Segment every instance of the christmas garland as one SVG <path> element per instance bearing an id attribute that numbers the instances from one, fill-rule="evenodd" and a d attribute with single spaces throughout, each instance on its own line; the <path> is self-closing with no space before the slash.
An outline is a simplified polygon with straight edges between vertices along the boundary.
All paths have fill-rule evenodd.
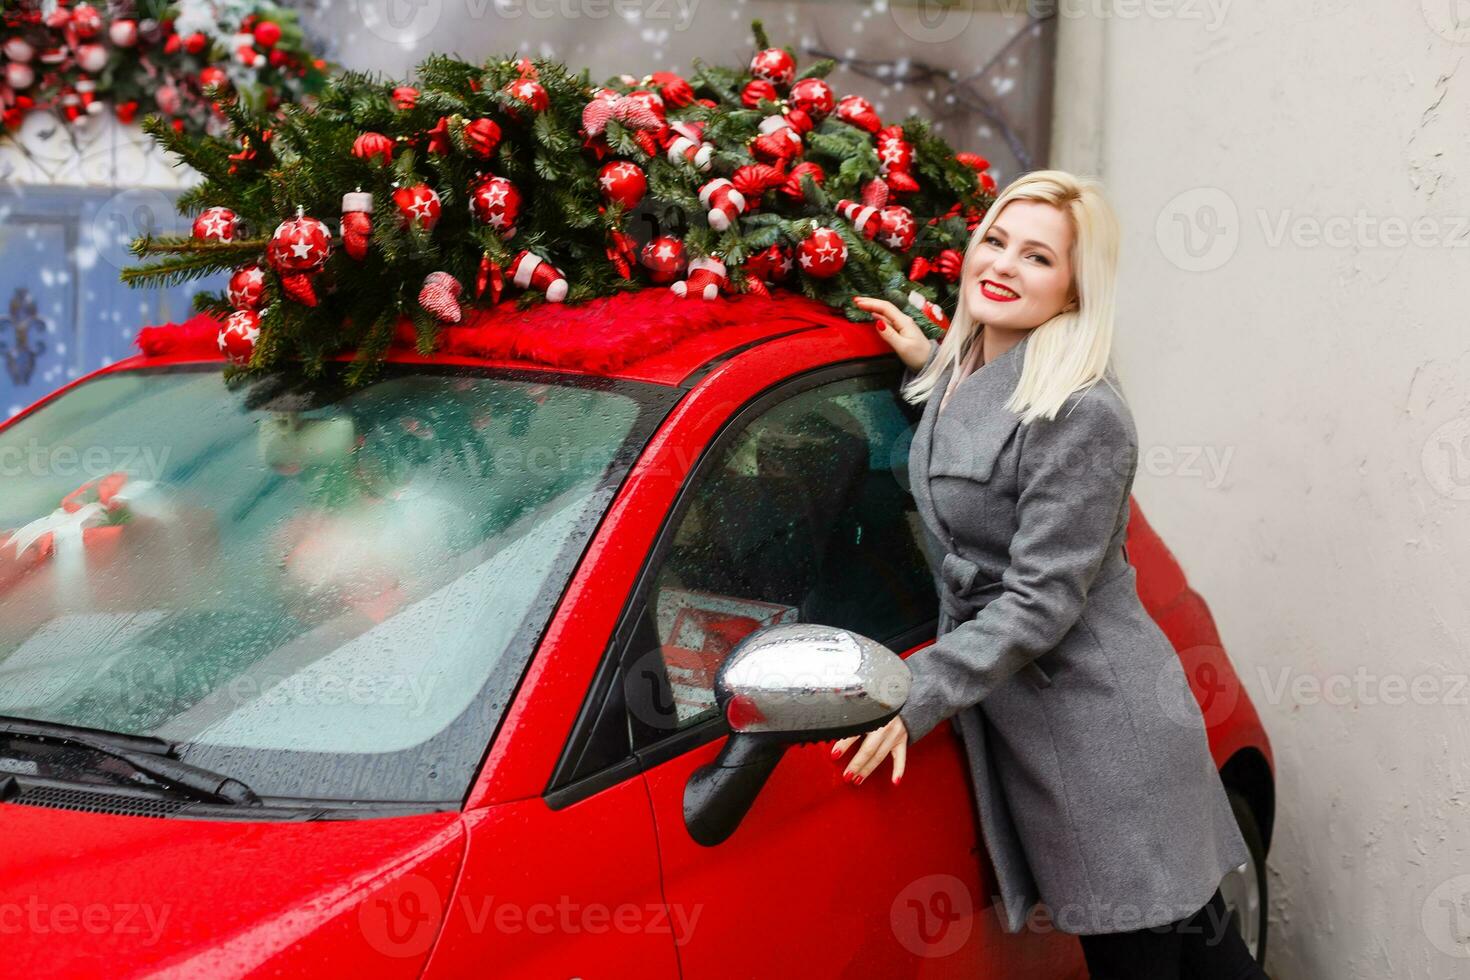
<path id="1" fill-rule="evenodd" d="M 0 118 L 6 131 L 16 131 L 32 111 L 50 111 L 74 123 L 104 111 L 108 104 L 123 123 L 156 110 L 174 130 L 194 136 L 228 131 L 227 123 L 215 100 L 222 93 L 233 93 L 259 112 L 274 113 L 282 103 L 299 103 L 325 86 L 328 65 L 309 51 L 294 12 L 252 0 L 117 0 L 101 7 L 64 0 L 21 0 L 7 3 L 0 17 L 0 49 L 6 59 L 0 85 Z"/>
<path id="2" fill-rule="evenodd" d="M 491 307 L 520 290 L 519 303 L 576 302 L 659 284 L 691 299 L 786 286 L 844 311 L 854 322 L 872 319 L 850 303 L 856 294 L 885 296 L 914 307 L 917 321 L 937 335 L 953 296 L 967 237 L 995 196 L 984 158 L 954 152 L 920 117 L 887 126 L 864 98 L 836 95 L 823 79 L 834 65 L 818 61 L 799 74 L 791 51 L 770 46 L 758 21 L 753 23 L 757 52 L 745 70 L 696 63 L 688 79 L 669 72 L 617 77 L 598 87 L 556 62 L 518 58 L 475 65 L 443 56 L 422 63 L 414 87 L 353 73 L 339 76 L 314 107 L 286 106 L 274 121 L 235 101 L 223 106 L 232 128 L 227 136 L 186 138 L 153 121 L 149 130 L 206 180 L 180 199 L 182 213 L 197 215 L 191 236 L 139 239 L 132 250 L 155 261 L 123 271 L 125 282 L 153 287 L 232 270 L 226 292 L 200 294 L 197 308 L 224 318 L 219 347 L 237 364 L 259 370 L 297 361 L 313 374 L 335 353 L 355 349 L 352 380 L 362 380 L 380 363 L 402 319 L 411 319 L 421 352 L 435 349 L 441 327 L 463 322 L 465 302 Z"/>

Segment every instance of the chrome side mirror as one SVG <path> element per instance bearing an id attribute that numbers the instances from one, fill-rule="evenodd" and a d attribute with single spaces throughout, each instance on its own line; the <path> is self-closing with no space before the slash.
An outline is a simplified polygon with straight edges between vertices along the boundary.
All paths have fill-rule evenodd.
<path id="1" fill-rule="evenodd" d="M 758 630 L 743 639 L 724 660 L 715 679 L 715 701 L 732 732 L 715 761 L 693 773 L 683 796 L 686 825 L 695 841 L 708 847 L 723 841 L 737 828 L 788 745 L 855 735 L 881 727 L 901 709 L 908 696 L 911 675 L 903 660 L 882 644 L 849 630 L 810 624 L 782 624 Z"/>

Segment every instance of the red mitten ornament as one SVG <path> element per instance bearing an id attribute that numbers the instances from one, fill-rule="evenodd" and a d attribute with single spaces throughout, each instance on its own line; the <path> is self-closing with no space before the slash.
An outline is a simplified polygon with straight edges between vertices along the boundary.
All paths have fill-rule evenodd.
<path id="1" fill-rule="evenodd" d="M 456 278 L 446 272 L 437 271 L 429 274 L 425 279 L 418 296 L 419 305 L 440 321 L 453 324 L 459 323 L 462 318 L 462 311 L 459 300 L 463 287 Z"/>
<path id="2" fill-rule="evenodd" d="M 436 192 L 426 184 L 419 184 L 409 187 L 400 187 L 394 191 L 392 197 L 399 211 L 401 227 L 415 226 L 427 232 L 433 229 L 441 215 L 441 202 Z"/>
<path id="3" fill-rule="evenodd" d="M 562 272 L 545 260 L 531 252 L 522 250 L 512 261 L 510 270 L 512 279 L 516 286 L 523 289 L 533 288 L 544 293 L 548 301 L 559 303 L 565 299 L 568 289 L 568 284 Z"/>
<path id="4" fill-rule="evenodd" d="M 298 208 L 298 217 L 279 224 L 267 248 L 267 260 L 280 276 L 283 290 L 291 298 L 307 306 L 316 306 L 318 301 L 309 275 L 320 269 L 330 255 L 331 239 L 329 230 L 324 223 L 314 218 L 304 216 L 302 209 Z"/>
<path id="5" fill-rule="evenodd" d="M 240 267 L 232 274 L 227 287 L 227 298 L 234 310 L 257 310 L 263 299 L 265 278 L 264 271 L 258 264 L 251 263 Z"/>
<path id="6" fill-rule="evenodd" d="M 373 198 L 371 193 L 359 190 L 344 194 L 342 201 L 342 215 L 339 225 L 344 250 L 356 261 L 362 261 L 366 256 L 372 231 L 371 218 L 373 211 Z"/>
<path id="7" fill-rule="evenodd" d="M 604 165 L 599 172 L 599 183 L 603 198 L 610 203 L 615 202 L 620 204 L 627 210 L 634 208 L 640 203 L 646 193 L 648 185 L 646 174 L 637 164 L 627 161 L 615 161 Z"/>
<path id="8" fill-rule="evenodd" d="M 252 358 L 259 335 L 260 314 L 252 310 L 237 310 L 227 317 L 218 335 L 218 348 L 235 365 L 246 365 Z"/>
<path id="9" fill-rule="evenodd" d="M 836 275 L 844 267 L 847 256 L 847 245 L 838 232 L 826 227 L 816 227 L 812 234 L 798 244 L 796 252 L 798 262 L 803 272 L 815 278 L 828 278 Z"/>
<path id="10" fill-rule="evenodd" d="M 649 274 L 649 278 L 655 283 L 662 284 L 672 283 L 683 274 L 686 266 L 685 248 L 681 240 L 672 236 L 659 236 L 650 240 L 641 250 L 640 261 Z"/>
<path id="11" fill-rule="evenodd" d="M 746 200 L 728 178 L 716 178 L 703 185 L 699 191 L 700 203 L 709 209 L 707 219 L 710 227 L 718 231 L 726 231 L 746 209 Z"/>
<path id="12" fill-rule="evenodd" d="M 472 215 L 480 222 L 494 228 L 501 239 L 508 241 L 515 235 L 517 221 L 521 211 L 522 199 L 518 190 L 510 180 L 496 175 L 487 175 L 477 179 L 471 190 L 470 207 Z"/>
<path id="13" fill-rule="evenodd" d="M 722 290 L 728 287 L 727 269 L 723 262 L 712 256 L 692 260 L 689 264 L 689 275 L 687 280 L 675 282 L 670 288 L 676 295 L 685 298 L 695 298 L 710 300 L 717 299 Z"/>
<path id="14" fill-rule="evenodd" d="M 233 242 L 238 223 L 237 215 L 231 210 L 223 207 L 210 207 L 201 213 L 193 223 L 192 232 L 194 238 L 203 241 Z"/>

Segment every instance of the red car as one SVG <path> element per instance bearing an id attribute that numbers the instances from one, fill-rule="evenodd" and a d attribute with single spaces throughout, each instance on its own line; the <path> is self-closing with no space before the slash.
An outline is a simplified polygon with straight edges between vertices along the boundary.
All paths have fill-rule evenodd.
<path id="1" fill-rule="evenodd" d="M 1078 943 L 1039 920 L 1019 936 L 1003 931 L 959 741 L 948 724 L 913 747 L 904 784 L 845 785 L 828 754 L 833 732 L 856 718 L 795 697 L 779 752 L 739 750 L 752 706 L 721 666 L 734 645 L 817 623 L 833 650 L 854 639 L 881 672 L 933 639 L 938 608 L 925 537 L 905 481 L 915 411 L 895 394 L 901 365 L 869 327 L 794 295 L 683 302 L 637 294 L 596 302 L 597 329 L 621 332 L 616 350 L 585 344 L 589 312 L 537 306 L 519 328 L 498 320 L 449 331 L 443 353 L 426 358 L 399 344 L 371 383 L 349 387 L 334 362 L 317 382 L 270 377 L 226 385 L 210 329 L 154 329 L 143 354 L 80 379 L 0 428 L 0 791 L 0 937 L 8 974 L 761 977 L 1084 977 Z M 1254 859 L 1223 886 L 1242 930 L 1259 951 L 1265 942 L 1265 861 L 1274 811 L 1271 747 L 1201 600 L 1134 502 L 1128 544 L 1143 602 L 1181 652 Z M 818 674 L 852 672 L 822 654 L 821 639 L 792 646 Z M 725 758 L 763 759 L 733 776 L 705 769 L 730 741 Z M 788 694 L 814 682 L 796 670 Z"/>

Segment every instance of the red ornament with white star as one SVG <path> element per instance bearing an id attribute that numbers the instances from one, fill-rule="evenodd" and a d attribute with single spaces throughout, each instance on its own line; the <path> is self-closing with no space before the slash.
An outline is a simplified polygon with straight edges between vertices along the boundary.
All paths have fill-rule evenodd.
<path id="1" fill-rule="evenodd" d="M 299 209 L 297 218 L 283 222 L 277 227 L 267 248 L 267 260 L 280 276 L 282 289 L 291 298 L 307 306 L 317 306 L 317 298 L 309 276 L 324 265 L 331 251 L 331 238 L 329 229 L 324 223 L 314 218 L 304 216 Z"/>
<path id="2" fill-rule="evenodd" d="M 200 214 L 193 223 L 192 234 L 195 239 L 206 241 L 233 242 L 238 222 L 237 216 L 232 210 L 222 207 L 210 207 Z"/>
<path id="3" fill-rule="evenodd" d="M 441 202 L 436 192 L 426 184 L 419 184 L 408 187 L 399 187 L 393 193 L 392 198 L 399 212 L 401 226 L 405 228 L 413 226 L 427 232 L 432 230 L 441 216 Z"/>
<path id="4" fill-rule="evenodd" d="M 627 161 L 615 161 L 605 165 L 600 169 L 599 180 L 601 194 L 606 201 L 620 203 L 627 211 L 634 208 L 643 200 L 648 188 L 646 173 L 637 164 Z"/>
<path id="5" fill-rule="evenodd" d="M 654 283 L 663 284 L 671 283 L 682 275 L 686 266 L 685 246 L 681 240 L 672 236 L 659 236 L 650 240 L 643 248 L 640 255 L 640 262 L 648 272 L 649 277 Z"/>
<path id="6" fill-rule="evenodd" d="M 834 94 L 830 86 L 821 78 L 805 78 L 795 83 L 790 90 L 789 101 L 792 106 L 807 113 L 814 123 L 819 123 L 834 110 L 835 102 Z"/>
<path id="7" fill-rule="evenodd" d="M 227 297 L 230 304 L 236 310 L 257 310 L 263 300 L 265 280 L 264 270 L 258 264 L 252 263 L 237 269 L 230 278 L 227 289 Z"/>
<path id="8" fill-rule="evenodd" d="M 549 108 L 549 97 L 544 87 L 538 82 L 528 77 L 523 77 L 506 85 L 504 91 L 517 101 L 537 114 L 544 112 Z M 519 121 L 520 115 L 513 109 L 507 109 L 508 114 Z"/>
<path id="9" fill-rule="evenodd" d="M 780 86 L 790 85 L 794 78 L 796 68 L 794 58 L 782 48 L 768 48 L 756 54 L 750 65 L 750 72 L 754 76 Z"/>
<path id="10" fill-rule="evenodd" d="M 470 209 L 476 220 L 495 229 L 502 240 L 510 240 L 516 232 L 516 223 L 521 213 L 522 199 L 518 190 L 510 180 L 496 175 L 487 175 L 477 179 L 472 188 L 470 198 Z"/>
<path id="11" fill-rule="evenodd" d="M 918 184 L 912 175 L 913 159 L 913 148 L 905 138 L 901 126 L 889 126 L 878 131 L 876 144 L 880 165 L 880 172 L 889 188 L 896 193 L 911 193 L 918 190 Z"/>
<path id="12" fill-rule="evenodd" d="M 845 265 L 847 254 L 847 244 L 835 230 L 825 227 L 817 227 L 808 237 L 798 244 L 796 251 L 797 261 L 803 273 L 816 278 L 829 278 L 839 273 Z"/>
<path id="13" fill-rule="evenodd" d="M 774 244 L 755 253 L 747 258 L 743 267 L 747 274 L 765 282 L 775 282 L 783 280 L 789 275 L 793 267 L 793 260 L 789 250 L 782 244 Z"/>
<path id="14" fill-rule="evenodd" d="M 239 365 L 247 364 L 252 358 L 260 333 L 260 315 L 252 310 L 237 310 L 227 317 L 218 335 L 218 348 L 233 363 Z"/>
<path id="15" fill-rule="evenodd" d="M 838 102 L 836 110 L 838 119 L 870 133 L 877 133 L 882 127 L 881 119 L 872 104 L 860 96 L 850 95 L 844 97 Z"/>

